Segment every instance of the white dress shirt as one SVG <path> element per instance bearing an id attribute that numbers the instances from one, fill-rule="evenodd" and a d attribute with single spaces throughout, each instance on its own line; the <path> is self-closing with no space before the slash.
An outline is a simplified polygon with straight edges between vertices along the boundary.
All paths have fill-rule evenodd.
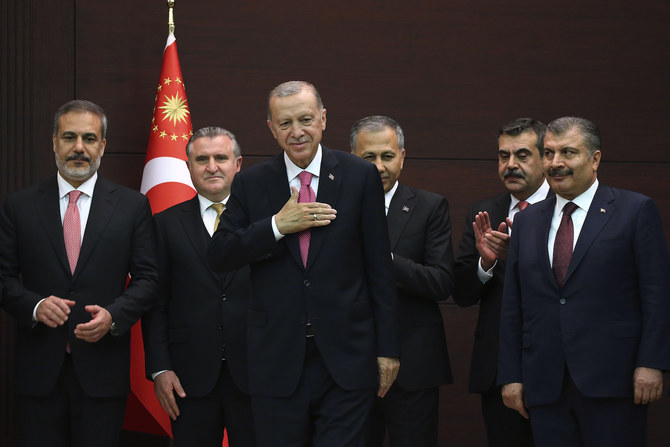
<path id="1" fill-rule="evenodd" d="M 304 171 L 310 172 L 312 176 L 310 185 L 314 193 L 315 198 L 318 194 L 319 178 L 322 155 L 322 149 L 320 143 L 316 153 L 310 164 L 304 169 L 299 167 L 293 163 L 284 151 L 284 159 L 286 167 L 286 171 L 289 187 L 293 186 L 300 190 L 301 186 L 298 175 Z M 273 232 L 276 240 L 279 240 L 285 236 L 279 232 L 276 223 L 276 214 L 273 215 L 271 220 Z"/>
<path id="2" fill-rule="evenodd" d="M 587 215 L 587 212 L 592 202 L 599 184 L 597 178 L 592 185 L 582 194 L 571 200 L 577 207 L 571 215 L 574 233 L 573 240 L 573 251 L 576 244 Z M 557 195 L 555 207 L 548 236 L 548 242 L 547 246 L 550 262 L 553 267 L 553 255 L 555 239 L 563 214 L 563 207 L 571 201 Z"/>

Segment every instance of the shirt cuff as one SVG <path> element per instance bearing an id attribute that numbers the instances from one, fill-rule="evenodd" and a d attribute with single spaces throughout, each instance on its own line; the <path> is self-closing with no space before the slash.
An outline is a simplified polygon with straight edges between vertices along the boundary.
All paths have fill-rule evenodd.
<path id="1" fill-rule="evenodd" d="M 482 260 L 480 256 L 478 263 L 477 274 L 477 275 L 479 279 L 482 283 L 483 284 L 487 283 L 493 276 L 493 270 L 497 264 L 497 260 L 496 260 L 491 268 L 487 271 L 484 270 L 482 266 Z"/>
<path id="2" fill-rule="evenodd" d="M 38 302 L 34 308 L 32 316 L 32 321 L 34 322 L 38 322 L 37 315 L 36 316 L 37 309 L 39 306 L 46 298 L 44 298 Z"/>
<path id="3" fill-rule="evenodd" d="M 284 237 L 286 235 L 281 234 L 278 229 L 276 223 L 276 215 L 273 215 L 271 219 L 272 231 L 273 229 L 274 236 L 276 241 L 278 241 Z"/>
<path id="4" fill-rule="evenodd" d="M 162 370 L 151 374 L 152 380 L 155 380 L 156 377 L 163 373 L 169 371 L 167 370 Z"/>

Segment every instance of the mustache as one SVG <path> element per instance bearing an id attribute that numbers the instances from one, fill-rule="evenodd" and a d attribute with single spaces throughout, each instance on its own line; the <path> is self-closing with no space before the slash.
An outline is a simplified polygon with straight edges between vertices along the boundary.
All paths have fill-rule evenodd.
<path id="1" fill-rule="evenodd" d="M 553 168 L 555 169 L 549 169 L 547 173 L 549 177 L 560 176 L 569 176 L 573 175 L 573 170 L 566 168 L 561 168 L 563 169 L 557 168 Z"/>
<path id="2" fill-rule="evenodd" d="M 510 177 L 514 177 L 522 179 L 525 179 L 526 177 L 525 173 L 523 171 L 516 169 L 506 169 L 504 173 L 503 172 L 503 177 L 506 179 Z"/>
<path id="3" fill-rule="evenodd" d="M 68 156 L 65 160 L 66 162 L 71 161 L 84 161 L 90 163 L 91 159 L 84 154 L 80 154 L 78 153 Z"/>

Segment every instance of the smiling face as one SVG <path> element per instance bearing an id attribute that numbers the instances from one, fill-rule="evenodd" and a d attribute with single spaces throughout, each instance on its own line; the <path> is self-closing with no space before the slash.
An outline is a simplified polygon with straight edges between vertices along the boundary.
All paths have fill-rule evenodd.
<path id="1" fill-rule="evenodd" d="M 61 175 L 66 181 L 76 188 L 90 178 L 99 168 L 106 144 L 106 140 L 101 137 L 102 127 L 101 119 L 93 113 L 72 111 L 64 114 L 59 118 L 57 132 L 52 136 L 53 148 L 56 164 Z"/>
<path id="2" fill-rule="evenodd" d="M 358 156 L 371 162 L 376 166 L 381 177 L 385 194 L 390 191 L 393 187 L 398 179 L 404 164 L 405 150 L 398 147 L 398 140 L 395 130 L 389 127 L 384 127 L 383 130 L 377 132 L 360 130 L 357 136 L 355 154 Z"/>
<path id="3" fill-rule="evenodd" d="M 274 137 L 293 163 L 302 168 L 306 168 L 316 155 L 323 131 L 326 127 L 326 108 L 319 110 L 316 97 L 310 87 L 306 87 L 295 94 L 281 97 L 275 96 L 271 98 L 269 104 L 270 118 L 267 123 Z"/>
<path id="4" fill-rule="evenodd" d="M 573 127 L 559 135 L 547 132 L 544 143 L 544 171 L 552 190 L 558 195 L 566 199 L 571 200 L 585 192 L 595 181 L 600 160 L 601 154 L 599 150 L 590 155 L 584 141 L 583 136 L 577 127 Z"/>
<path id="5" fill-rule="evenodd" d="M 544 179 L 542 162 L 537 144 L 537 136 L 531 129 L 514 136 L 503 133 L 499 138 L 499 144 L 498 157 L 499 161 L 498 170 L 499 176 L 508 191 L 519 200 L 525 200 L 529 197 L 541 186 Z"/>
<path id="6" fill-rule="evenodd" d="M 198 193 L 215 203 L 223 201 L 230 193 L 230 189 L 234 176 L 241 168 L 242 157 L 235 158 L 233 150 L 233 143 L 227 135 L 221 135 L 214 137 L 201 137 L 193 142 L 189 156 L 188 165 L 192 181 Z"/>

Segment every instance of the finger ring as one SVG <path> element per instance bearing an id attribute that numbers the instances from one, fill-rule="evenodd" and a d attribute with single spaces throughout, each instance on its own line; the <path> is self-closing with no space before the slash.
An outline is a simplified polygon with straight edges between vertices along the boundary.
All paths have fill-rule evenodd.
<path id="1" fill-rule="evenodd" d="M 313 213 L 314 221 L 318 220 L 317 219 L 317 214 L 315 213 L 314 215 Z"/>

